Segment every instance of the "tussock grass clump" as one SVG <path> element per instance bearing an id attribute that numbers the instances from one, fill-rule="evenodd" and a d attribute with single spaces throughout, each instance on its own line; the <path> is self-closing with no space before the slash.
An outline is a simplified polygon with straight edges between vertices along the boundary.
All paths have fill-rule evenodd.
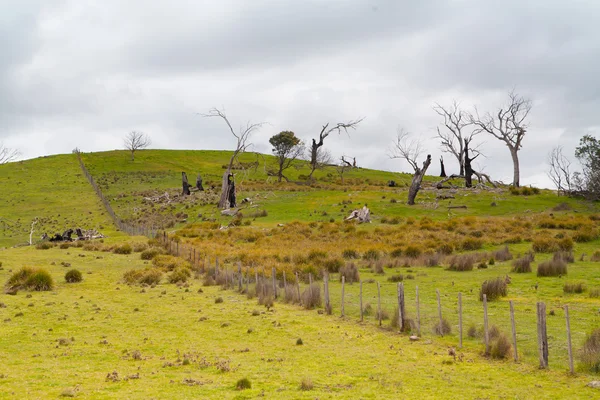
<path id="1" fill-rule="evenodd" d="M 494 252 L 493 255 L 494 259 L 501 262 L 508 261 L 513 259 L 513 256 L 508 247 L 509 246 L 505 246 L 505 247 L 501 249 Z"/>
<path id="2" fill-rule="evenodd" d="M 318 262 L 323 261 L 326 257 L 327 259 L 327 252 L 319 250 L 314 250 L 314 249 L 309 252 L 307 257 L 309 261 L 314 262 Z"/>
<path id="3" fill-rule="evenodd" d="M 300 390 L 305 391 L 309 391 L 313 390 L 314 386 L 312 379 L 308 377 L 304 377 L 306 378 L 303 378 L 300 384 Z"/>
<path id="4" fill-rule="evenodd" d="M 571 293 L 579 294 L 583 293 L 586 289 L 585 284 L 580 282 L 575 283 L 571 282 L 568 282 L 563 285 L 563 292 L 566 293 Z"/>
<path id="5" fill-rule="evenodd" d="M 394 258 L 398 258 L 402 257 L 403 253 L 403 252 L 402 248 L 396 248 L 390 252 L 390 257 Z"/>
<path id="6" fill-rule="evenodd" d="M 558 245 L 559 249 L 564 252 L 570 252 L 572 251 L 574 247 L 574 243 L 572 239 L 568 237 L 562 238 L 564 239 L 559 240 Z"/>
<path id="7" fill-rule="evenodd" d="M 555 239 L 544 237 L 540 238 L 536 238 L 533 242 L 532 247 L 534 252 L 541 253 L 551 253 L 559 250 L 559 246 L 558 248 L 558 243 Z"/>
<path id="8" fill-rule="evenodd" d="M 150 286 L 159 284 L 162 278 L 162 273 L 159 269 L 155 268 L 148 268 L 144 269 L 133 269 L 125 272 L 122 278 L 123 282 L 129 285 L 133 285 L 137 284 Z"/>
<path id="9" fill-rule="evenodd" d="M 422 264 L 426 266 L 427 267 L 435 267 L 440 265 L 441 264 L 444 257 L 441 253 L 428 253 L 423 256 L 421 260 Z"/>
<path id="10" fill-rule="evenodd" d="M 370 267 L 373 273 L 381 275 L 385 274 L 383 261 L 379 260 L 371 264 Z"/>
<path id="11" fill-rule="evenodd" d="M 65 275 L 65 281 L 68 283 L 74 283 L 81 282 L 83 279 L 82 275 L 80 271 L 76 269 L 73 269 L 68 271 Z"/>
<path id="12" fill-rule="evenodd" d="M 323 266 L 328 272 L 335 273 L 339 272 L 342 267 L 344 266 L 344 262 L 342 259 L 338 258 L 332 258 L 328 259 L 323 262 Z"/>
<path id="13" fill-rule="evenodd" d="M 380 259 L 381 255 L 378 249 L 368 249 L 363 255 L 363 259 L 369 261 L 377 261 Z"/>
<path id="14" fill-rule="evenodd" d="M 148 246 L 146 243 L 140 242 L 135 242 L 132 247 L 133 251 L 137 253 L 145 251 L 147 248 L 148 250 Z"/>
<path id="15" fill-rule="evenodd" d="M 360 257 L 360 255 L 356 250 L 352 249 L 344 249 L 342 253 L 342 257 L 345 259 L 359 259 Z"/>
<path id="16" fill-rule="evenodd" d="M 121 255 L 131 254 L 133 250 L 132 245 L 128 243 L 124 243 L 122 244 L 117 246 L 111 251 L 116 254 L 123 254 Z"/>
<path id="17" fill-rule="evenodd" d="M 381 320 L 389 320 L 389 315 L 388 311 L 382 308 L 382 309 L 377 312 L 376 313 L 376 319 L 380 320 L 379 319 L 381 316 Z"/>
<path id="18" fill-rule="evenodd" d="M 599 237 L 599 234 L 597 230 L 588 226 L 582 226 L 575 231 L 573 235 L 573 240 L 578 243 L 585 243 L 593 241 Z"/>
<path id="19" fill-rule="evenodd" d="M 422 252 L 423 254 L 423 250 L 420 246 L 408 245 L 404 250 L 404 255 L 409 258 L 415 259 L 421 256 Z"/>
<path id="20" fill-rule="evenodd" d="M 593 262 L 600 262 L 600 251 L 595 251 L 592 255 L 590 259 Z"/>
<path id="21" fill-rule="evenodd" d="M 579 353 L 580 362 L 585 369 L 590 371 L 596 373 L 600 372 L 600 328 L 593 331 L 587 336 L 585 341 L 583 347 Z"/>
<path id="22" fill-rule="evenodd" d="M 216 298 L 215 299 L 215 304 L 219 304 L 223 303 L 223 299 L 222 297 L 218 297 Z"/>
<path id="23" fill-rule="evenodd" d="M 531 256 L 527 255 L 525 256 L 520 258 L 513 261 L 512 266 L 511 272 L 518 273 L 527 273 L 532 272 L 531 266 L 532 258 Z"/>
<path id="24" fill-rule="evenodd" d="M 54 287 L 54 282 L 52 276 L 45 270 L 28 267 L 24 267 L 11 275 L 5 285 L 5 291 L 7 292 L 19 290 L 40 291 L 51 291 Z"/>
<path id="25" fill-rule="evenodd" d="M 574 263 L 575 261 L 575 257 L 573 253 L 574 252 L 561 251 L 553 254 L 553 260 L 556 261 L 563 261 L 566 263 Z"/>
<path id="26" fill-rule="evenodd" d="M 297 287 L 294 285 L 287 285 L 284 290 L 284 302 L 287 303 L 292 304 L 296 304 L 300 303 L 300 298 Z"/>
<path id="27" fill-rule="evenodd" d="M 321 295 L 321 289 L 319 284 L 314 283 L 308 287 L 303 291 L 302 296 L 302 304 L 304 308 L 309 309 L 313 309 L 321 306 L 322 302 Z"/>
<path id="28" fill-rule="evenodd" d="M 443 243 L 438 247 L 437 252 L 444 255 L 449 255 L 453 253 L 454 251 L 454 247 L 452 244 L 448 243 Z"/>
<path id="29" fill-rule="evenodd" d="M 481 337 L 481 329 L 478 329 L 475 324 L 471 324 L 468 329 L 467 332 L 467 336 L 470 338 L 476 338 Z"/>
<path id="30" fill-rule="evenodd" d="M 488 280 L 484 281 L 480 290 L 479 296 L 479 300 L 483 302 L 483 295 L 485 294 L 488 301 L 492 301 L 501 297 L 507 296 L 508 289 L 506 279 L 501 277 L 492 280 Z"/>
<path id="31" fill-rule="evenodd" d="M 600 287 L 595 287 L 590 289 L 588 294 L 590 298 L 600 298 Z"/>
<path id="32" fill-rule="evenodd" d="M 490 356 L 495 359 L 504 359 L 510 357 L 512 346 L 507 336 L 502 332 L 498 332 L 497 336 L 491 341 L 490 346 Z"/>
<path id="33" fill-rule="evenodd" d="M 239 380 L 238 380 L 236 384 L 236 389 L 238 390 L 242 390 L 251 389 L 251 383 L 249 379 L 247 378 L 243 378 Z"/>
<path id="34" fill-rule="evenodd" d="M 553 211 L 567 211 L 572 210 L 572 207 L 567 203 L 563 202 L 557 205 L 552 208 Z"/>
<path id="35" fill-rule="evenodd" d="M 549 277 L 567 275 L 567 263 L 562 260 L 555 260 L 553 259 L 540 263 L 537 268 L 537 277 Z"/>
<path id="36" fill-rule="evenodd" d="M 401 274 L 397 274 L 399 275 L 393 275 L 387 278 L 389 279 L 386 279 L 390 282 L 395 282 L 393 283 L 401 282 L 404 280 L 404 276 Z"/>
<path id="37" fill-rule="evenodd" d="M 448 270 L 455 271 L 462 271 L 460 272 L 468 271 L 472 271 L 477 258 L 472 254 L 465 254 L 463 255 L 457 255 L 452 257 L 450 261 L 450 266 L 449 264 Z"/>
<path id="38" fill-rule="evenodd" d="M 217 283 L 216 282 L 213 277 L 212 274 L 206 274 L 203 279 L 203 286 L 213 286 Z"/>
<path id="39" fill-rule="evenodd" d="M 363 308 L 363 315 L 365 316 L 369 316 L 373 314 L 373 308 L 370 303 L 366 303 Z"/>
<path id="40" fill-rule="evenodd" d="M 54 244 L 50 242 L 46 241 L 42 241 L 44 242 L 41 242 L 36 245 L 36 249 L 42 250 L 46 250 L 54 247 Z"/>
<path id="41" fill-rule="evenodd" d="M 452 330 L 450 324 L 447 319 L 443 318 L 441 324 L 440 324 L 439 320 L 434 326 L 433 331 L 436 335 L 440 335 L 441 336 L 450 334 Z"/>
<path id="42" fill-rule="evenodd" d="M 360 275 L 357 266 L 352 262 L 348 263 L 346 263 L 346 265 L 341 268 L 339 272 L 340 278 L 340 282 L 343 275 L 345 277 L 345 281 L 346 283 L 350 283 L 359 282 L 360 280 Z"/>

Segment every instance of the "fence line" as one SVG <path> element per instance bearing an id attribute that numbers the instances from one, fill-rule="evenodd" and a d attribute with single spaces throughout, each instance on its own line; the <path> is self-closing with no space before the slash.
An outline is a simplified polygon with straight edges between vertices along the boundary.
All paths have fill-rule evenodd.
<path id="1" fill-rule="evenodd" d="M 149 227 L 145 225 L 137 225 L 124 222 L 117 216 L 106 197 L 105 197 L 100 188 L 96 183 L 93 177 L 87 169 L 81 157 L 81 153 L 77 150 L 76 153 L 78 161 L 83 173 L 101 201 L 104 207 L 116 226 L 122 231 L 130 235 L 136 235 L 152 237 L 156 235 L 157 231 L 154 226 Z"/>
<path id="2" fill-rule="evenodd" d="M 188 259 L 195 270 L 215 278 L 215 283 L 225 289 L 237 290 L 240 294 L 247 294 L 249 298 L 257 296 L 260 304 L 271 304 L 280 288 L 279 301 L 298 304 L 306 308 L 323 310 L 327 315 L 332 312 L 333 304 L 339 304 L 341 318 L 356 318 L 363 323 L 369 315 L 372 321 L 382 327 L 382 319 L 389 319 L 387 312 L 391 306 L 395 310 L 392 321 L 396 320 L 398 325 L 393 327 L 400 332 L 410 331 L 412 335 L 421 337 L 421 326 L 426 325 L 433 327 L 430 334 L 457 339 L 457 347 L 461 348 L 464 344 L 462 337 L 465 315 L 464 293 L 456 293 L 455 302 L 449 301 L 449 294 L 443 294 L 438 290 L 427 292 L 427 296 L 419 293 L 419 287 L 415 286 L 415 305 L 416 322 L 408 318 L 412 302 L 405 299 L 404 284 L 392 283 L 382 283 L 372 279 L 359 281 L 356 285 L 348 284 L 342 276 L 338 285 L 339 292 L 332 291 L 331 275 L 324 271 L 323 289 L 313 281 L 313 274 L 308 274 L 301 289 L 302 280 L 298 273 L 290 274 L 278 273 L 274 267 L 269 273 L 263 268 L 247 266 L 244 272 L 240 262 L 230 269 L 215 256 L 214 266 L 210 266 L 210 258 L 197 256 L 195 248 L 171 239 L 164 231 L 157 236 L 170 254 Z M 520 360 L 517 348 L 517 322 L 519 323 L 520 350 L 531 362 L 535 352 L 542 368 L 548 368 L 548 340 L 545 302 L 538 302 L 536 306 L 537 312 L 532 321 L 525 317 L 516 322 L 513 301 L 508 301 L 506 310 L 488 309 L 488 302 L 484 294 L 482 304 L 477 307 L 476 315 L 468 315 L 473 327 L 474 321 L 483 326 L 483 331 L 477 334 L 486 355 L 490 356 L 492 339 L 488 319 L 501 319 L 500 313 L 506 312 L 506 321 L 495 322 L 511 327 L 513 351 L 504 355 L 508 358 L 514 358 L 515 363 Z M 558 359 L 562 368 L 563 362 L 574 373 L 573 367 L 568 309 L 565 307 L 567 322 L 565 341 L 568 342 L 568 356 L 562 342 L 562 330 L 555 334 L 552 350 L 557 355 L 552 359 Z M 448 324 L 443 314 L 458 318 L 458 336 L 444 333 L 444 325 Z M 382 299 L 381 293 L 384 288 L 393 288 L 397 293 Z M 523 343 L 535 343 L 537 351 L 523 350 Z M 523 307 L 522 314 L 529 314 L 529 307 Z M 319 303 L 305 303 L 315 298 L 315 293 Z M 252 293 L 250 285 L 254 283 L 256 290 Z M 376 312 L 369 301 L 376 302 Z M 560 329 L 552 323 L 551 327 L 555 330 Z M 410 329 L 402 330 L 403 323 Z M 250 268 L 254 268 L 254 274 L 250 274 Z M 321 304 L 321 292 L 325 296 Z M 528 332 L 523 326 L 530 326 Z M 470 307 L 476 297 L 472 297 Z M 446 300 L 441 301 L 442 294 Z"/>

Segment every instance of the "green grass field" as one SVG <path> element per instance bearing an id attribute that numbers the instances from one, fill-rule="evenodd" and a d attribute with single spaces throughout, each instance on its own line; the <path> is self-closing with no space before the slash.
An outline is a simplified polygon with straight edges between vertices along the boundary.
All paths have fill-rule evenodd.
<path id="1" fill-rule="evenodd" d="M 590 259 L 600 248 L 599 205 L 560 197 L 548 190 L 531 196 L 513 196 L 506 190 L 433 190 L 427 186 L 439 178 L 428 177 L 414 207 L 405 205 L 409 175 L 361 169 L 346 172 L 343 183 L 333 166 L 316 172 L 313 184 L 302 183 L 309 170 L 304 163 L 288 172 L 291 182 L 279 183 L 266 172 L 273 168 L 273 157 L 245 154 L 242 160 L 247 169 L 235 172 L 239 198 L 250 197 L 253 204 L 243 206 L 238 226 L 231 226 L 232 217 L 222 217 L 214 205 L 223 168 L 228 160 L 228 152 L 145 150 L 137 153 L 134 163 L 124 151 L 82 154 L 83 161 L 122 220 L 154 227 L 166 226 L 169 237 L 180 242 L 182 257 L 194 246 L 198 259 L 212 263 L 218 255 L 221 269 L 237 270 L 237 263 L 268 277 L 272 268 L 292 282 L 297 271 L 305 281 L 310 271 L 316 279 L 328 265 L 356 264 L 364 284 L 363 302 L 377 310 L 377 282 L 381 284 L 382 309 L 391 317 L 397 304 L 396 284 L 387 278 L 403 274 L 408 318 L 416 319 L 415 288 L 420 288 L 421 339 L 415 343 L 392 327 L 386 318 L 381 328 L 373 311 L 359 323 L 359 283 L 345 285 L 345 317 L 341 319 L 341 285 L 336 272 L 329 274 L 333 316 L 278 301 L 269 309 L 232 290 L 203 285 L 203 277 L 192 277 L 186 285 L 169 284 L 166 273 L 158 286 L 129 286 L 121 282 L 125 271 L 152 267 L 152 261 L 143 261 L 138 253 L 119 255 L 109 250 L 123 242 L 146 243 L 143 237 L 130 238 L 115 228 L 81 171 L 75 155 L 52 156 L 0 166 L 0 194 L 0 246 L 6 247 L 28 243 L 32 220 L 36 219 L 34 243 L 42 232 L 52 234 L 76 226 L 98 229 L 108 237 L 92 246 L 40 249 L 30 246 L 0 249 L 0 283 L 24 266 L 48 269 L 57 284 L 52 292 L 20 292 L 0 297 L 0 397 L 5 398 L 256 398 L 588 398 L 598 393 L 584 385 L 599 378 L 576 361 L 576 376 L 569 376 L 564 306 L 569 305 L 574 350 L 578 353 L 588 333 L 600 326 L 600 299 L 589 295 L 600 286 L 599 263 Z M 509 301 L 514 301 L 519 361 L 486 358 L 482 341 L 483 311 L 478 292 L 484 280 L 509 276 L 508 295 L 489 303 L 489 322 L 510 337 Z M 463 272 L 448 271 L 453 255 L 485 252 L 486 261 L 507 244 L 515 258 L 541 245 L 550 246 L 537 252 L 532 273 L 511 273 L 512 260 Z M 549 370 L 538 370 L 535 311 L 538 300 L 548 305 Z M 575 260 L 565 276 L 536 277 L 536 267 L 560 247 L 572 248 Z M 186 171 L 191 182 L 201 172 L 207 192 L 181 198 L 181 171 Z M 365 225 L 342 223 L 343 218 L 366 203 L 373 213 L 373 223 Z M 438 320 L 436 290 L 440 290 L 443 315 L 453 330 L 442 338 L 432 331 Z M 463 348 L 458 348 L 457 293 L 463 300 Z M 71 267 L 82 271 L 82 283 L 66 284 L 64 275 Z M 564 283 L 583 283 L 583 294 L 564 293 Z M 441 249 L 451 252 L 431 268 L 424 265 Z M 252 388 L 238 391 L 236 383 L 246 377 Z M 169 203 L 146 200 L 168 192 Z M 344 259 L 344 250 L 354 249 L 359 259 Z M 369 251 L 378 253 L 379 261 L 366 259 Z M 387 187 L 389 179 L 400 183 L 398 188 Z M 455 197 L 445 200 L 435 198 L 441 193 Z M 472 325 L 477 337 L 466 335 Z M 467 209 L 448 209 L 463 204 Z"/>

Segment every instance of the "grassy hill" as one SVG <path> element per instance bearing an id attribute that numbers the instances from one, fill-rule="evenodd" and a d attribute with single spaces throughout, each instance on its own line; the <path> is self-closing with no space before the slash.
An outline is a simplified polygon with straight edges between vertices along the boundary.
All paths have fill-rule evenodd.
<path id="1" fill-rule="evenodd" d="M 600 210 L 597 204 L 557 196 L 552 191 L 515 195 L 506 189 L 433 189 L 430 184 L 439 178 L 428 177 L 415 207 L 405 205 L 410 175 L 360 169 L 348 171 L 342 180 L 333 166 L 315 172 L 316 181 L 307 185 L 308 166 L 303 162 L 288 172 L 289 182 L 276 182 L 273 157 L 246 153 L 236 174 L 237 199 L 250 198 L 237 218 L 222 217 L 214 205 L 229 152 L 149 150 L 138 152 L 133 163 L 125 151 L 82 154 L 82 159 L 119 217 L 133 224 L 165 228 L 182 258 L 139 253 L 146 248 L 158 253 L 158 242 L 118 232 L 79 168 L 76 155 L 53 156 L 0 166 L 0 196 L 0 247 L 28 242 L 31 222 L 38 217 L 34 237 L 76 226 L 94 228 L 109 236 L 105 240 L 56 246 L 22 247 L 0 250 L 0 281 L 5 282 L 22 267 L 44 268 L 57 283 L 51 292 L 19 292 L 14 296 L 0 295 L 0 315 L 4 334 L 0 338 L 0 397 L 37 398 L 75 395 L 82 398 L 200 398 L 395 398 L 402 397 L 445 398 L 590 398 L 597 394 L 584 384 L 597 378 L 587 366 L 577 361 L 577 375 L 569 376 L 563 305 L 569 304 L 574 348 L 578 355 L 587 335 L 600 324 L 600 251 Z M 323 289 L 323 272 L 329 271 L 333 316 L 324 314 L 323 304 L 307 311 L 292 303 L 258 296 L 253 281 L 246 296 L 224 288 L 225 271 L 236 271 L 240 264 L 252 281 L 256 275 L 288 282 L 308 291 L 309 274 Z M 491 327 L 510 337 L 509 300 L 514 303 L 520 361 L 496 360 L 482 354 L 483 308 L 478 295 L 484 281 L 508 278 L 505 295 L 487 305 Z M 416 288 L 420 294 L 421 341 L 412 342 L 392 326 L 397 305 L 397 281 L 404 284 L 412 335 L 416 333 Z M 551 369 L 538 371 L 535 308 L 540 300 L 547 305 Z M 345 285 L 345 316 L 341 318 L 341 276 L 345 268 L 354 268 L 363 284 L 365 321 L 360 323 L 359 284 Z M 205 192 L 180 197 L 182 170 L 193 183 L 198 172 L 204 179 Z M 551 277 L 537 276 L 536 269 L 558 257 L 567 257 L 566 271 Z M 366 204 L 373 212 L 373 223 L 362 225 L 342 221 L 349 212 Z M 463 296 L 464 348 L 458 348 L 457 293 Z M 442 337 L 433 332 L 438 323 L 436 289 L 441 295 L 441 310 L 450 330 Z M 141 286 L 127 279 L 147 273 L 159 274 L 160 281 Z M 83 273 L 83 283 L 65 283 L 65 272 L 74 267 Z M 512 262 L 532 256 L 530 271 L 516 272 Z M 383 327 L 377 325 L 377 284 L 381 292 Z M 202 273 L 205 268 L 213 275 L 216 257 L 221 262 L 217 282 Z M 245 377 L 251 382 L 251 389 L 236 390 L 236 382 Z M 387 181 L 395 180 L 400 187 L 388 188 Z M 185 260 L 194 248 L 194 263 Z"/>

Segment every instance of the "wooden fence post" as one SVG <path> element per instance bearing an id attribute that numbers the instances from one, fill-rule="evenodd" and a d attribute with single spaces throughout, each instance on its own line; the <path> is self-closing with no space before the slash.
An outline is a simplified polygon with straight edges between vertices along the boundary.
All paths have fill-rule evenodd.
<path id="1" fill-rule="evenodd" d="M 275 267 L 272 267 L 272 279 L 273 293 L 275 300 L 278 296 L 277 289 L 277 287 L 276 271 Z"/>
<path id="2" fill-rule="evenodd" d="M 345 315 L 345 276 L 342 276 L 341 302 L 341 317 L 344 317 Z"/>
<path id="3" fill-rule="evenodd" d="M 332 308 L 330 303 L 329 288 L 329 273 L 325 270 L 324 277 L 324 288 L 325 306 L 325 310 L 328 315 L 331 315 L 332 311 Z"/>
<path id="4" fill-rule="evenodd" d="M 359 303 L 360 309 L 360 321 L 363 322 L 363 317 L 364 319 L 363 312 L 363 282 L 361 279 L 360 284 L 360 290 L 359 299 L 360 305 Z"/>
<path id="5" fill-rule="evenodd" d="M 444 336 L 443 327 L 443 321 L 441 305 L 440 293 L 438 289 L 436 289 L 436 293 L 438 309 L 439 321 L 439 332 L 440 336 Z"/>
<path id="6" fill-rule="evenodd" d="M 179 258 L 179 242 L 176 242 L 176 253 Z"/>
<path id="7" fill-rule="evenodd" d="M 238 290 L 241 294 L 242 290 L 243 284 L 243 278 L 241 261 L 238 261 L 238 272 L 239 278 L 238 282 L 239 282 L 238 286 Z"/>
<path id="8" fill-rule="evenodd" d="M 249 279 L 250 281 L 249 272 L 249 266 L 247 266 L 246 281 L 246 294 L 249 295 Z"/>
<path id="9" fill-rule="evenodd" d="M 540 364 L 540 368 L 544 369 L 548 367 L 548 343 L 547 339 L 546 316 L 546 305 L 542 302 L 537 302 L 537 320 L 538 342 L 539 358 Z"/>
<path id="10" fill-rule="evenodd" d="M 398 303 L 398 323 L 399 331 L 402 332 L 405 330 L 405 319 L 406 321 L 405 313 L 405 309 L 404 288 L 403 283 L 398 283 L 397 285 Z"/>
<path id="11" fill-rule="evenodd" d="M 309 273 L 309 292 L 310 298 L 309 303 L 312 302 L 313 295 L 312 290 L 313 290 L 312 283 L 312 273 Z"/>
<path id="12" fill-rule="evenodd" d="M 285 299 L 287 289 L 287 285 L 286 274 L 284 270 L 283 275 L 283 285 L 284 291 L 283 295 Z"/>
<path id="13" fill-rule="evenodd" d="M 463 331 L 462 310 L 462 294 L 460 291 L 458 294 L 458 307 L 459 327 L 459 348 L 462 348 L 463 342 L 462 344 L 463 336 Z"/>
<path id="14" fill-rule="evenodd" d="M 512 299 L 509 303 L 510 307 L 511 324 L 512 332 L 513 343 L 514 353 L 514 358 L 515 362 L 518 362 L 518 354 L 517 345 L 516 328 L 514 312 L 514 305 Z"/>
<path id="15" fill-rule="evenodd" d="M 487 297 L 485 293 L 481 296 L 483 297 L 484 319 L 484 334 L 485 350 L 485 354 L 488 355 L 490 354 L 489 333 L 488 324 Z"/>
<path id="16" fill-rule="evenodd" d="M 417 333 L 419 337 L 421 335 L 420 328 L 420 313 L 419 294 L 419 289 L 417 284 L 416 289 L 416 313 L 417 319 L 416 318 L 417 329 Z"/>
<path id="17" fill-rule="evenodd" d="M 572 346 L 571 338 L 570 323 L 568 305 L 565 305 L 564 308 L 565 312 L 566 324 L 567 332 L 568 350 L 569 362 L 570 372 L 573 376 L 574 372 L 575 374 L 573 361 Z"/>
<path id="18" fill-rule="evenodd" d="M 382 318 L 381 299 L 380 285 L 379 281 L 377 281 L 378 299 L 378 312 L 379 326 L 382 326 Z"/>
<path id="19" fill-rule="evenodd" d="M 298 300 L 301 305 L 302 303 L 300 288 L 300 284 L 298 272 L 295 273 L 296 279 L 296 283 L 298 296 Z"/>
<path id="20" fill-rule="evenodd" d="M 219 260 L 217 255 L 215 263 L 215 280 L 216 280 L 218 276 L 219 264 Z"/>

